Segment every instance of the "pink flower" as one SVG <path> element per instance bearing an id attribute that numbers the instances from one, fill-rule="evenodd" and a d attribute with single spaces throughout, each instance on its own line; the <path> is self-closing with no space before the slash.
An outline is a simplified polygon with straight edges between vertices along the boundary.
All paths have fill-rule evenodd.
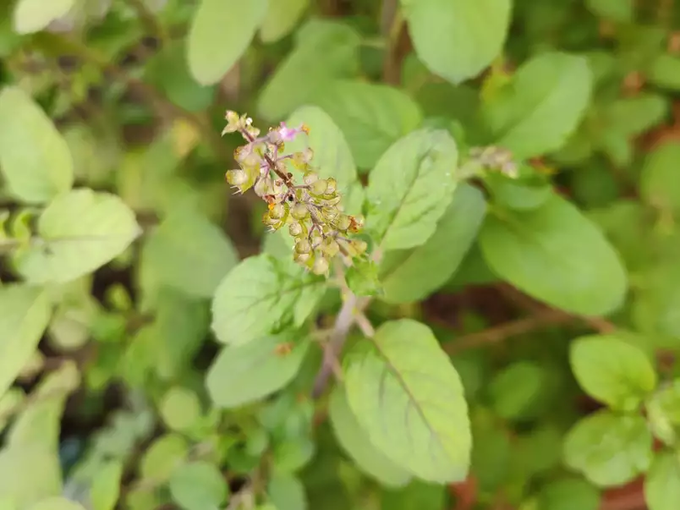
<path id="1" fill-rule="evenodd" d="M 290 128 L 286 126 L 285 122 L 281 122 L 279 129 L 277 130 L 282 141 L 286 142 L 294 140 L 297 135 L 302 132 L 308 133 L 308 128 L 303 123 L 297 128 Z"/>

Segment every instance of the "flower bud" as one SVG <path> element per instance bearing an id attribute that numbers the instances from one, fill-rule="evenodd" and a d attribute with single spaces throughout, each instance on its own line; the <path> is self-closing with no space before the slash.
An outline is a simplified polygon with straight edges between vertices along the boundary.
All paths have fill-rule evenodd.
<path id="1" fill-rule="evenodd" d="M 294 261 L 304 266 L 306 266 L 308 262 L 309 262 L 311 258 L 311 254 L 309 253 L 295 253 L 294 256 Z"/>
<path id="2" fill-rule="evenodd" d="M 313 249 L 314 249 L 318 248 L 321 244 L 323 240 L 323 238 L 321 234 L 316 230 L 315 230 L 311 233 L 310 237 L 311 245 Z"/>
<path id="3" fill-rule="evenodd" d="M 303 228 L 301 224 L 297 222 L 296 222 L 289 224 L 289 232 L 292 237 L 297 237 L 303 233 Z"/>
<path id="4" fill-rule="evenodd" d="M 367 249 L 368 246 L 366 242 L 362 240 L 352 240 L 351 243 L 352 248 L 356 251 L 359 255 L 364 253 Z"/>
<path id="5" fill-rule="evenodd" d="M 295 247 L 295 251 L 299 254 L 308 254 L 312 251 L 312 247 L 310 243 L 307 239 L 299 239 L 296 243 Z"/>
<path id="6" fill-rule="evenodd" d="M 299 220 L 303 220 L 309 215 L 309 211 L 306 205 L 302 203 L 297 203 L 292 209 L 291 214 L 295 219 Z"/>
<path id="7" fill-rule="evenodd" d="M 310 185 L 317 181 L 319 177 L 317 173 L 312 171 L 309 171 L 305 173 L 303 177 L 303 181 L 305 185 Z"/>
<path id="8" fill-rule="evenodd" d="M 312 267 L 312 272 L 317 275 L 321 275 L 327 273 L 329 268 L 329 263 L 327 259 L 321 255 L 316 257 Z"/>
<path id="9" fill-rule="evenodd" d="M 340 249 L 338 244 L 335 240 L 331 238 L 327 238 L 323 243 L 321 250 L 330 258 L 335 257 L 338 253 Z"/>
<path id="10" fill-rule="evenodd" d="M 239 186 L 245 183 L 248 179 L 246 172 L 242 170 L 230 170 L 226 172 L 226 179 L 228 183 L 234 186 Z"/>
<path id="11" fill-rule="evenodd" d="M 337 189 L 337 182 L 334 178 L 331 178 L 327 179 L 327 187 L 325 191 L 326 195 L 331 195 L 335 193 Z"/>
<path id="12" fill-rule="evenodd" d="M 310 193 L 314 195 L 321 195 L 325 194 L 328 186 L 328 182 L 324 179 L 320 179 L 313 182 L 310 186 Z"/>

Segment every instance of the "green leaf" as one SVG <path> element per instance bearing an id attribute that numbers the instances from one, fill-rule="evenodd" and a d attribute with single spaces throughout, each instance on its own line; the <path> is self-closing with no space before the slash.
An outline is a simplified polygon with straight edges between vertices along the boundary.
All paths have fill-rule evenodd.
<path id="1" fill-rule="evenodd" d="M 297 342 L 292 334 L 259 338 L 245 345 L 232 346 L 224 348 L 213 363 L 207 374 L 206 385 L 212 400 L 216 406 L 224 408 L 234 408 L 263 398 L 286 386 L 295 376 L 299 370 L 309 345 L 307 341 Z M 290 352 L 278 351 L 277 347 L 294 342 L 295 344 Z"/>
<path id="2" fill-rule="evenodd" d="M 252 0 L 245 2 L 238 0 L 202 0 L 191 23 L 188 36 L 187 51 L 190 72 L 200 84 L 209 85 L 216 83 L 225 75 L 244 53 L 250 44 L 266 13 L 267 0 Z"/>
<path id="3" fill-rule="evenodd" d="M 30 282 L 40 284 L 51 282 L 56 283 L 66 283 L 95 270 L 109 262 L 126 250 L 141 232 L 132 210 L 123 203 L 121 199 L 114 195 L 89 189 L 78 189 L 59 196 L 50 203 L 39 218 L 37 232 L 40 239 L 32 243 L 28 249 L 17 253 L 15 262 L 20 273 Z"/>
<path id="4" fill-rule="evenodd" d="M 399 487 L 405 485 L 411 478 L 409 473 L 396 465 L 372 444 L 367 434 L 361 427 L 349 406 L 344 388 L 337 385 L 330 397 L 329 408 L 329 416 L 331 425 L 338 442 L 345 452 L 363 472 L 375 479 L 383 486 Z"/>
<path id="5" fill-rule="evenodd" d="M 27 34 L 37 32 L 46 28 L 52 22 L 67 15 L 74 6 L 77 0 L 52 0 L 48 2 L 41 0 L 18 0 L 14 8 L 13 21 L 14 30 L 21 34 Z"/>
<path id="6" fill-rule="evenodd" d="M 418 127 L 422 120 L 422 114 L 417 104 L 407 95 L 398 89 L 387 85 L 356 81 L 340 80 L 323 89 L 313 101 L 330 115 L 345 135 L 358 166 L 365 168 L 373 167 L 385 151 L 396 141 Z"/>
<path id="7" fill-rule="evenodd" d="M 192 391 L 186 388 L 179 386 L 173 386 L 166 392 L 161 401 L 159 411 L 162 418 L 166 425 L 172 430 L 181 431 L 189 429 L 197 422 L 201 415 L 201 404 L 197 395 Z"/>
<path id="8" fill-rule="evenodd" d="M 657 383 L 656 373 L 645 353 L 636 347 L 619 339 L 614 335 L 590 335 L 574 340 L 570 347 L 570 363 L 575 376 L 579 384 L 589 395 L 616 410 L 633 411 L 637 409 L 644 398 L 653 391 Z"/>
<path id="9" fill-rule="evenodd" d="M 0 165 L 9 193 L 21 201 L 33 204 L 44 203 L 69 190 L 73 183 L 73 161 L 67 143 L 44 112 L 25 92 L 15 87 L 5 87 L 0 93 Z"/>
<path id="10" fill-rule="evenodd" d="M 586 4 L 589 10 L 594 14 L 613 21 L 623 23 L 630 22 L 633 16 L 633 0 L 586 0 Z"/>
<path id="11" fill-rule="evenodd" d="M 647 154 L 640 178 L 640 193 L 645 201 L 655 207 L 673 212 L 680 212 L 680 186 L 677 181 L 677 163 L 680 159 L 680 142 L 670 141 L 657 146 Z"/>
<path id="12" fill-rule="evenodd" d="M 541 155 L 559 149 L 578 125 L 590 101 L 592 84 L 592 75 L 586 59 L 582 57 L 556 52 L 546 52 L 534 57 L 521 66 L 513 77 L 512 82 L 487 104 L 484 113 L 490 128 L 495 136 L 495 144 L 511 150 L 516 159 L 525 159 Z"/>
<path id="13" fill-rule="evenodd" d="M 407 486 L 398 490 L 387 489 L 383 491 L 381 501 L 380 510 L 444 510 L 447 500 L 446 490 L 444 486 L 426 483 L 416 480 L 414 480 Z"/>
<path id="14" fill-rule="evenodd" d="M 529 212 L 494 210 L 494 215 L 488 215 L 480 235 L 480 247 L 487 262 L 493 271 L 521 290 L 538 299 L 572 313 L 590 315 L 599 315 L 611 312 L 622 304 L 627 290 L 627 277 L 619 256 L 609 244 L 599 229 L 592 223 L 573 205 L 557 195 L 553 195 L 544 205 Z"/>
<path id="15" fill-rule="evenodd" d="M 265 43 L 272 43 L 277 41 L 285 36 L 293 30 L 309 4 L 310 0 L 270 0 L 268 3 L 268 10 L 263 22 L 260 27 L 259 35 L 261 40 Z"/>
<path id="16" fill-rule="evenodd" d="M 382 294 L 382 288 L 378 276 L 378 268 L 374 261 L 370 260 L 355 260 L 352 266 L 347 269 L 345 276 L 346 281 L 348 286 L 353 293 L 358 296 L 374 296 Z"/>
<path id="17" fill-rule="evenodd" d="M 646 472 L 652 462 L 652 445 L 653 439 L 642 416 L 632 415 L 618 415 L 608 411 L 600 411 L 579 421 L 566 435 L 564 445 L 564 460 L 569 467 L 582 473 L 593 483 L 602 487 L 609 487 L 622 485 L 634 479 L 640 474 Z"/>
<path id="18" fill-rule="evenodd" d="M 401 303 L 415 302 L 423 299 L 446 283 L 458 269 L 464 257 L 472 245 L 486 213 L 486 202 L 481 191 L 467 184 L 462 184 L 455 190 L 452 202 L 438 223 L 434 234 L 422 245 L 411 250 L 393 251 L 386 253 L 380 265 L 379 274 L 384 290 L 383 301 L 396 304 Z"/>
<path id="19" fill-rule="evenodd" d="M 257 107 L 259 114 L 270 120 L 283 119 L 297 108 L 303 105 L 337 78 L 350 77 L 357 73 L 359 66 L 359 47 L 361 40 L 359 34 L 349 26 L 331 20 L 313 19 L 305 24 L 297 33 L 295 48 L 282 62 L 262 90 L 258 100 Z"/>
<path id="20" fill-rule="evenodd" d="M 307 498 L 304 486 L 299 479 L 294 476 L 287 474 L 274 474 L 267 486 L 267 492 L 270 502 L 274 505 L 277 510 L 306 510 L 308 507 Z"/>
<path id="21" fill-rule="evenodd" d="M 618 135 L 628 137 L 641 133 L 660 123 L 667 114 L 669 107 L 667 98 L 659 94 L 643 93 L 634 96 L 616 100 L 604 109 L 602 121 L 606 129 L 611 130 Z"/>
<path id="22" fill-rule="evenodd" d="M 171 433 L 162 436 L 158 438 L 149 446 L 141 460 L 140 469 L 141 478 L 152 480 L 157 483 L 161 483 L 169 479 L 174 471 L 185 461 L 189 453 L 189 447 L 185 438 L 178 434 Z"/>
<path id="23" fill-rule="evenodd" d="M 592 485 L 585 480 L 574 478 L 566 478 L 552 481 L 542 488 L 538 498 L 539 506 L 540 510 L 597 510 L 600 505 L 600 495 L 598 490 Z"/>
<path id="24" fill-rule="evenodd" d="M 82 505 L 64 497 L 60 497 L 54 496 L 40 501 L 31 506 L 28 510 L 86 510 Z"/>
<path id="25" fill-rule="evenodd" d="M 147 238 L 142 251 L 141 264 L 152 272 L 156 281 L 193 296 L 202 297 L 212 297 L 219 283 L 238 262 L 237 252 L 223 231 L 201 214 L 191 209 L 180 207 L 170 213 Z"/>
<path id="26" fill-rule="evenodd" d="M 507 0 L 481 0 L 477 2 L 471 2 L 464 0 L 401 0 L 403 11 L 416 52 L 419 58 L 431 71 L 456 84 L 480 74 L 501 52 L 509 26 L 511 11 L 511 2 Z"/>
<path id="27" fill-rule="evenodd" d="M 210 510 L 218 508 L 225 500 L 229 492 L 227 482 L 216 465 L 203 461 L 195 461 L 178 467 L 173 473 L 169 482 L 169 489 L 173 500 L 181 507 L 186 510 Z"/>
<path id="28" fill-rule="evenodd" d="M 458 481 L 466 477 L 470 460 L 471 441 L 469 420 L 461 382 L 447 355 L 442 351 L 436 339 L 428 327 L 409 318 L 385 323 L 378 328 L 372 341 L 359 343 L 346 359 L 344 365 L 345 381 L 350 408 L 373 444 L 397 465 L 423 480 L 440 483 Z"/>
<path id="29" fill-rule="evenodd" d="M 36 350 L 39 342 L 49 322 L 51 314 L 51 308 L 48 294 L 41 289 L 20 285 L 5 285 L 0 287 L 0 337 L 2 341 L 0 345 L 0 396 L 4 395 Z"/>
<path id="30" fill-rule="evenodd" d="M 326 287 L 325 279 L 307 274 L 297 267 L 287 266 L 268 255 L 258 255 L 245 260 L 231 270 L 218 286 L 212 304 L 213 317 L 212 328 L 219 341 L 235 345 L 241 345 L 263 336 L 281 331 L 292 319 L 291 315 L 301 294 L 309 287 Z M 299 321 L 303 318 L 299 315 L 295 318 Z M 311 312 L 313 308 L 307 307 L 307 311 Z"/>
<path id="31" fill-rule="evenodd" d="M 90 499 L 92 503 L 92 510 L 114 510 L 119 497 L 121 484 L 121 480 L 123 473 L 123 462 L 116 460 L 112 460 L 105 463 L 93 478 L 92 486 L 90 492 Z"/>
<path id="32" fill-rule="evenodd" d="M 644 487 L 645 500 L 650 510 L 675 510 L 678 501 L 680 501 L 680 457 L 679 453 L 663 452 L 656 456 L 646 477 Z"/>
<path id="33" fill-rule="evenodd" d="M 499 416 L 505 419 L 514 420 L 523 418 L 541 394 L 546 382 L 546 375 L 543 368 L 533 363 L 524 361 L 514 363 L 498 373 L 491 382 L 488 389 L 492 407 Z"/>
<path id="34" fill-rule="evenodd" d="M 435 232 L 437 223 L 450 204 L 456 184 L 454 177 L 458 160 L 458 153 L 455 141 L 446 131 L 423 129 L 412 133 L 393 144 L 380 159 L 370 175 L 367 196 L 370 206 L 367 216 L 367 229 L 373 232 L 375 241 L 380 242 L 383 250 L 409 249 L 423 244 Z"/>
<path id="35" fill-rule="evenodd" d="M 45 498 L 60 495 L 62 486 L 61 473 L 57 452 L 48 450 L 41 444 L 29 444 L 21 446 L 11 446 L 0 449 L 0 494 L 14 503 L 18 509 L 28 508 L 33 504 Z"/>
<path id="36" fill-rule="evenodd" d="M 298 152 L 309 146 L 314 152 L 313 166 L 317 168 L 319 176 L 323 178 L 333 178 L 337 181 L 338 189 L 342 192 L 357 179 L 356 167 L 349 148 L 343 134 L 330 116 L 323 110 L 314 106 L 301 106 L 286 120 L 289 126 L 296 127 L 303 123 L 309 127 L 310 132 L 307 137 L 300 136 L 294 141 L 286 144 L 286 152 Z"/>
<path id="37" fill-rule="evenodd" d="M 680 434 L 680 379 L 676 379 L 653 394 L 646 404 L 647 415 L 650 428 L 655 436 L 669 445 L 674 445 Z"/>
<path id="38" fill-rule="evenodd" d="M 674 91 L 680 89 L 680 57 L 667 54 L 660 54 L 653 61 L 647 77 L 650 83 L 659 87 Z"/>

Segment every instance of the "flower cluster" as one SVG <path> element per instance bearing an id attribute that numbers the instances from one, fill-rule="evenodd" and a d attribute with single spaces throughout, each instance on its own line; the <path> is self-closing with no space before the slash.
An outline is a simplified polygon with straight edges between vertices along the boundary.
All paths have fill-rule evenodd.
<path id="1" fill-rule="evenodd" d="M 505 148 L 493 146 L 488 146 L 484 147 L 474 147 L 470 149 L 469 154 L 470 158 L 485 169 L 498 171 L 502 174 L 512 178 L 517 178 L 518 174 L 517 164 L 514 162 L 512 153 Z"/>
<path id="2" fill-rule="evenodd" d="M 278 128 L 273 128 L 264 136 L 260 136 L 260 130 L 252 126 L 252 119 L 228 110 L 226 114 L 227 125 L 221 134 L 239 132 L 248 143 L 236 149 L 234 157 L 241 168 L 227 171 L 226 179 L 240 194 L 252 188 L 269 206 L 262 220 L 273 232 L 287 225 L 289 234 L 295 239 L 294 260 L 317 275 L 328 274 L 331 260 L 340 253 L 347 262 L 366 253 L 367 245 L 364 241 L 349 238 L 362 229 L 363 219 L 344 213 L 341 196 L 334 178 L 322 179 L 312 166 L 313 151 L 309 148 L 289 154 L 285 154 L 285 143 L 294 140 L 297 136 L 310 133 L 305 125 L 291 128 L 282 122 Z M 302 175 L 302 182 L 297 185 L 294 174 L 289 169 L 298 170 Z"/>

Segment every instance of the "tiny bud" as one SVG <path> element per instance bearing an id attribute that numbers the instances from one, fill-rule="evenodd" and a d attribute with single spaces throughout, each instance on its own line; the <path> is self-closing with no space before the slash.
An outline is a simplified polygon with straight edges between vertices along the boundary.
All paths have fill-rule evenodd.
<path id="1" fill-rule="evenodd" d="M 300 223 L 294 222 L 289 225 L 289 232 L 291 236 L 296 237 L 302 234 L 303 230 L 302 226 Z"/>
<path id="2" fill-rule="evenodd" d="M 226 174 L 226 179 L 228 183 L 234 186 L 239 186 L 245 183 L 248 178 L 246 172 L 242 170 L 229 170 Z"/>
<path id="3" fill-rule="evenodd" d="M 292 208 L 291 214 L 295 219 L 302 220 L 306 218 L 309 214 L 309 212 L 306 205 L 302 203 L 298 203 Z"/>
<path id="4" fill-rule="evenodd" d="M 329 268 L 329 264 L 327 259 L 321 255 L 316 257 L 312 268 L 312 272 L 317 275 L 321 275 L 327 273 Z"/>
<path id="5" fill-rule="evenodd" d="M 308 172 L 303 175 L 303 181 L 305 185 L 310 185 L 314 183 L 318 180 L 318 176 L 315 172 L 311 171 Z"/>
<path id="6" fill-rule="evenodd" d="M 337 182 L 334 178 L 331 178 L 327 179 L 327 188 L 325 192 L 328 195 L 334 194 L 336 192 L 337 188 Z"/>
<path id="7" fill-rule="evenodd" d="M 295 249 L 295 251 L 299 254 L 308 254 L 312 251 L 312 247 L 308 240 L 304 239 L 301 239 L 296 242 Z"/>
<path id="8" fill-rule="evenodd" d="M 310 193 L 317 195 L 323 195 L 326 191 L 328 187 L 328 183 L 325 179 L 320 179 L 312 183 L 310 187 Z"/>

